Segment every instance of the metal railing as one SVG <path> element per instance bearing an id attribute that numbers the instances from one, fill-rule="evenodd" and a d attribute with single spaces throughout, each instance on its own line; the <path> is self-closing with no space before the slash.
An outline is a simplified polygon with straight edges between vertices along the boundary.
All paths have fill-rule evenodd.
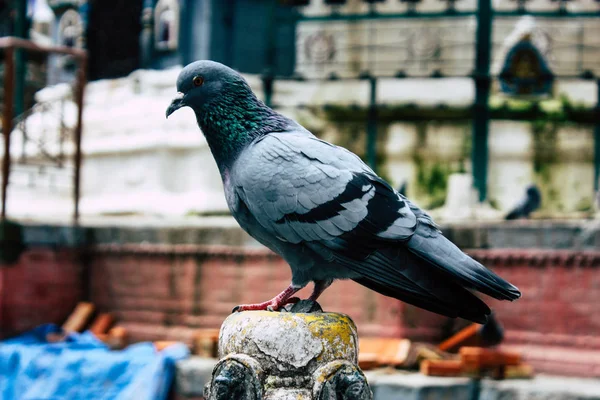
<path id="1" fill-rule="evenodd" d="M 75 224 L 78 224 L 79 214 L 80 182 L 80 171 L 82 154 L 81 149 L 83 99 L 86 80 L 87 52 L 81 49 L 56 46 L 42 46 L 28 40 L 14 37 L 0 37 L 0 49 L 4 54 L 4 106 L 2 112 L 2 132 L 4 136 L 4 156 L 2 162 L 2 205 L 0 218 L 5 219 L 7 212 L 7 195 L 11 169 L 11 134 L 15 125 L 14 115 L 15 79 L 15 56 L 17 51 L 50 54 L 60 54 L 72 56 L 77 63 L 75 102 L 77 106 L 77 112 L 76 123 L 73 134 L 74 148 L 73 200 L 74 204 L 73 219 Z"/>
<path id="2" fill-rule="evenodd" d="M 596 82 L 598 93 L 596 111 L 597 119 L 594 129 L 595 146 L 594 187 L 598 191 L 600 178 L 600 76 L 594 61 L 586 60 L 585 53 L 591 51 L 597 54 L 600 50 L 600 42 L 587 43 L 582 40 L 584 36 L 595 38 L 600 32 L 596 24 L 586 27 L 581 23 L 575 25 L 579 30 L 577 41 L 563 37 L 562 32 L 566 21 L 585 20 L 600 22 L 600 0 L 588 5 L 583 9 L 574 9 L 568 6 L 570 0 L 548 0 L 547 11 L 528 6 L 528 0 L 515 0 L 508 8 L 506 1 L 500 9 L 492 5 L 492 0 L 479 0 L 469 9 L 456 9 L 454 0 L 443 0 L 446 8 L 439 11 L 420 10 L 420 0 L 403 0 L 407 5 L 406 10 L 399 12 L 382 12 L 378 7 L 385 0 L 362 0 L 368 5 L 359 11 L 341 10 L 349 1 L 323 1 L 329 10 L 315 15 L 297 14 L 295 22 L 322 24 L 326 31 L 335 33 L 335 27 L 348 30 L 349 25 L 353 27 L 352 32 L 356 33 L 356 22 L 371 24 L 369 34 L 363 34 L 364 42 L 336 50 L 336 60 L 323 63 L 328 72 L 325 76 L 306 76 L 297 70 L 294 77 L 275 76 L 264 73 L 264 98 L 269 102 L 272 97 L 273 84 L 277 80 L 293 79 L 304 80 L 345 80 L 366 79 L 370 80 L 369 110 L 366 123 L 367 138 L 366 143 L 367 161 L 375 168 L 378 106 L 376 99 L 377 78 L 428 77 L 432 78 L 455 77 L 465 77 L 473 80 L 475 87 L 475 97 L 471 110 L 473 124 L 472 141 L 472 166 L 474 184 L 482 202 L 487 196 L 488 134 L 491 117 L 489 105 L 492 83 L 497 77 L 498 72 L 492 70 L 494 48 L 503 45 L 494 39 L 496 28 L 505 28 L 507 23 L 512 24 L 518 18 L 526 15 L 554 21 L 554 27 L 547 35 L 553 43 L 553 50 L 561 52 L 562 59 L 556 60 L 553 70 L 554 78 L 591 80 Z M 440 44 L 434 50 L 412 57 L 406 50 L 409 45 L 408 40 L 398 40 L 392 43 L 377 42 L 378 31 L 391 30 L 405 33 L 410 23 L 429 21 L 449 20 L 455 30 L 465 29 L 465 22 L 474 21 L 474 29 L 469 32 L 452 32 L 436 26 Z M 393 51 L 408 53 L 404 58 L 399 57 L 389 60 L 365 57 L 358 68 L 348 72 L 341 63 L 334 65 L 341 54 L 346 59 L 360 59 L 360 53 L 374 53 L 379 47 L 389 53 Z M 281 0 L 282 4 L 290 6 L 308 6 L 311 0 Z M 474 50 L 464 53 L 460 59 L 448 57 L 457 46 Z M 303 69 L 308 66 L 300 59 L 296 65 Z M 403 22 L 389 27 L 389 23 L 394 21 Z M 417 35 L 420 40 L 424 39 L 423 35 Z M 273 70 L 271 65 L 266 71 Z"/>

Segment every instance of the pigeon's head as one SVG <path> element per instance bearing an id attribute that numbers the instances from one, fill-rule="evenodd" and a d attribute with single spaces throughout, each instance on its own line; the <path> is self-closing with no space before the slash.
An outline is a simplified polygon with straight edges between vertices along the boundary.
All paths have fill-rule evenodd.
<path id="1" fill-rule="evenodd" d="M 229 101 L 236 96 L 242 97 L 252 93 L 248 85 L 240 74 L 225 65 L 213 61 L 203 60 L 188 64 L 180 73 L 177 80 L 177 94 L 172 101 L 166 111 L 167 119 L 172 113 L 181 108 L 187 106 L 193 109 L 197 115 L 203 113 L 211 103 L 221 100 Z"/>
<path id="2" fill-rule="evenodd" d="M 541 194 L 539 189 L 535 184 L 531 184 L 527 186 L 526 190 L 527 196 L 531 198 L 535 198 L 539 199 L 541 196 Z"/>

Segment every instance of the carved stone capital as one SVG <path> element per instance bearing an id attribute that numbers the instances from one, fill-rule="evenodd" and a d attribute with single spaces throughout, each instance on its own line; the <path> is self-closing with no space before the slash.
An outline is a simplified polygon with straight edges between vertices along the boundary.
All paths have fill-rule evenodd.
<path id="1" fill-rule="evenodd" d="M 219 340 L 219 355 L 221 359 L 214 368 L 211 382 L 206 386 L 205 395 L 210 400 L 240 399 L 255 400 L 295 399 L 308 400 L 372 400 L 372 394 L 365 377 L 357 365 L 358 341 L 356 328 L 352 320 L 346 315 L 334 313 L 316 312 L 305 313 L 287 312 L 250 311 L 231 314 L 222 324 Z"/>

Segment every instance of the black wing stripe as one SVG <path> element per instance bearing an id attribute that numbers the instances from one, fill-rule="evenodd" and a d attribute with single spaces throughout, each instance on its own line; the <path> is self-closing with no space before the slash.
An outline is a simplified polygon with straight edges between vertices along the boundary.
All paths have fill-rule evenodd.
<path id="1" fill-rule="evenodd" d="M 346 210 L 343 204 L 352 202 L 363 197 L 371 187 L 370 182 L 362 175 L 354 173 L 352 179 L 346 186 L 345 190 L 333 199 L 318 206 L 305 213 L 290 213 L 285 215 L 275 222 L 278 224 L 293 222 L 307 222 L 326 221 L 338 215 L 341 211 Z"/>

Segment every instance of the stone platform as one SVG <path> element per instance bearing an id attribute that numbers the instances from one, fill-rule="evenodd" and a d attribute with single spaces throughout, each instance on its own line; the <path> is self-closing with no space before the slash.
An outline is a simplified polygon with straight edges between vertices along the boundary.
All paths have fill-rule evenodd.
<path id="1" fill-rule="evenodd" d="M 447 400 L 527 400 L 531 399 L 542 400 L 600 400 L 600 379 L 592 379 L 572 378 L 544 375 L 539 375 L 530 380 L 508 380 L 504 381 L 484 380 L 479 383 L 467 378 L 443 378 L 429 377 L 416 373 L 391 370 L 376 370 L 365 372 L 374 395 L 374 400 L 420 400 L 424 399 Z M 172 400 L 197 400 L 202 399 L 204 385 L 210 379 L 212 371 L 217 360 L 195 357 L 177 363 L 176 385 Z"/>

